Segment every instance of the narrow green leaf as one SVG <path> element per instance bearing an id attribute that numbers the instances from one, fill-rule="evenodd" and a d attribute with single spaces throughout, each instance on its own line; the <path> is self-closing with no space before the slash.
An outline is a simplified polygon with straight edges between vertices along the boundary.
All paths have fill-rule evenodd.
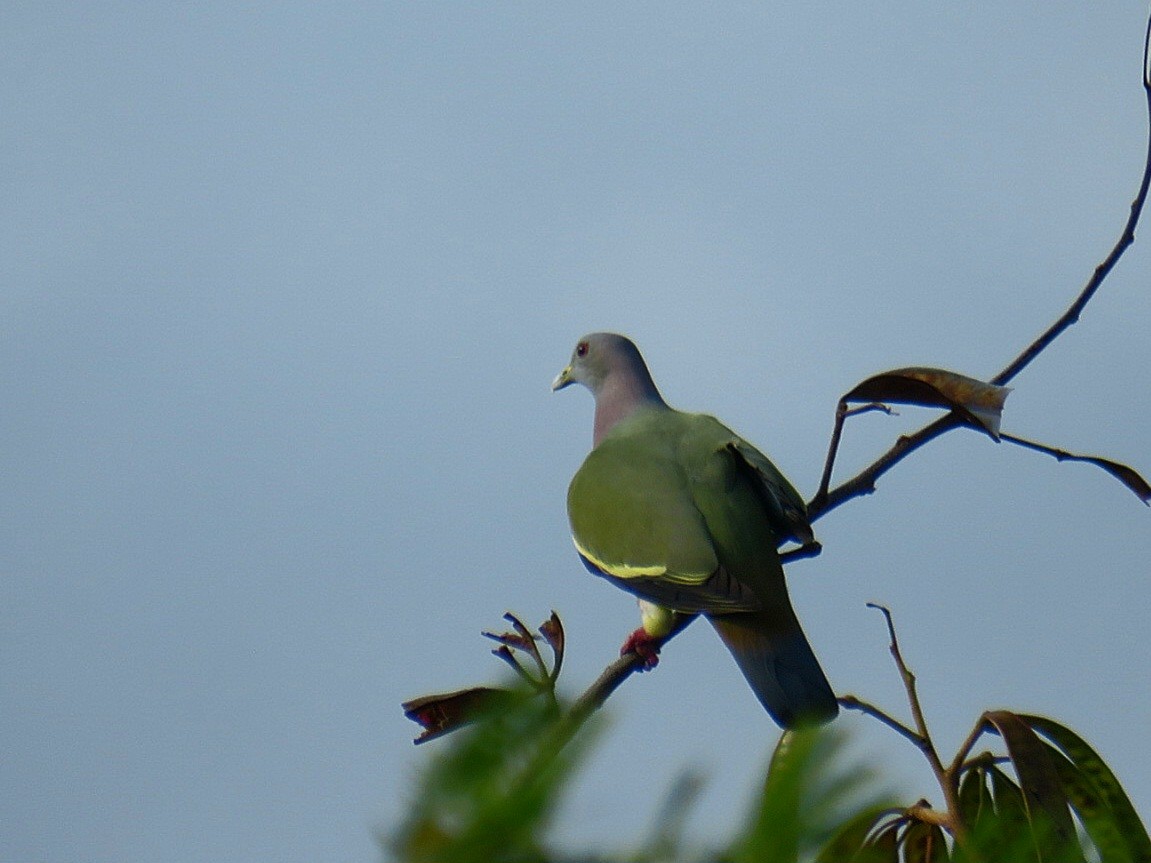
<path id="1" fill-rule="evenodd" d="M 665 796 L 663 802 L 657 810 L 650 839 L 645 843 L 644 850 L 635 855 L 632 861 L 661 861 L 675 859 L 678 850 L 683 846 L 686 823 L 704 787 L 704 778 L 698 771 L 685 771 L 679 775 Z"/>
<path id="2" fill-rule="evenodd" d="M 438 751 L 423 770 L 405 821 L 386 840 L 395 857 L 408 863 L 490 863 L 494 860 L 541 861 L 543 836 L 563 789 L 586 751 L 595 728 L 584 727 L 574 739 L 558 736 L 553 708 L 534 698 L 482 718 L 452 737 L 447 747 Z"/>
<path id="3" fill-rule="evenodd" d="M 1137 863 L 1151 863 L 1151 838 L 1119 781 L 1101 757 L 1076 733 L 1048 718 L 1022 714 L 1019 718 L 1056 745 L 1078 769 L 1083 774 L 1088 778 L 1104 800 L 1127 843 L 1131 860 Z"/>
<path id="4" fill-rule="evenodd" d="M 845 822 L 818 854 L 815 863 L 881 863 L 890 857 L 875 856 L 876 849 L 867 843 L 867 839 L 882 818 L 895 814 L 898 811 L 886 806 L 874 806 L 863 810 Z"/>
<path id="5" fill-rule="evenodd" d="M 798 858 L 802 811 L 801 804 L 806 776 L 818 738 L 819 731 L 789 731 L 782 735 L 772 755 L 759 807 L 749 828 L 733 850 L 732 859 L 738 863 L 752 863 L 760 859 L 790 863 Z"/>
<path id="6" fill-rule="evenodd" d="M 857 766 L 845 770 L 837 763 L 843 740 L 842 735 L 828 728 L 785 731 L 772 756 L 762 795 L 748 825 L 732 845 L 726 857 L 734 863 L 786 863 L 800 859 L 809 860 L 828 843 L 842 825 L 862 811 L 877 811 L 881 802 L 868 787 L 872 781 L 871 771 Z"/>
<path id="7" fill-rule="evenodd" d="M 947 863 L 949 855 L 947 846 L 942 829 L 937 825 L 929 824 L 916 820 L 906 830 L 902 839 L 904 863 Z"/>
<path id="8" fill-rule="evenodd" d="M 850 863 L 899 863 L 899 849 L 898 832 L 903 820 L 899 819 L 883 829 L 869 841 L 858 857 L 850 859 Z"/>

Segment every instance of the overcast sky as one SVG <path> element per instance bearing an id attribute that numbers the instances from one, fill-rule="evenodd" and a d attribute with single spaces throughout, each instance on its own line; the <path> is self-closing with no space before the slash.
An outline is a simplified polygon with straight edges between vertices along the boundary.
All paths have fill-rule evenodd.
<path id="1" fill-rule="evenodd" d="M 936 365 L 989 378 L 1065 308 L 1117 238 L 1141 172 L 1147 124 L 1139 80 L 1145 3 L 879 3 L 8 3 L 0 25 L 0 861 L 374 861 L 432 747 L 414 748 L 401 700 L 503 677 L 480 634 L 511 609 L 538 623 L 555 607 L 571 641 L 562 684 L 578 693 L 612 657 L 638 619 L 633 600 L 580 567 L 568 538 L 564 490 L 591 442 L 592 401 L 585 391 L 547 389 L 582 332 L 611 328 L 634 336 L 672 404 L 716 414 L 766 451 L 807 495 L 815 491 L 837 397 L 869 374 L 904 365 Z M 1118 771 L 1146 821 L 1151 814 L 1150 511 L 1109 476 L 958 430 L 900 465 L 877 489 L 817 523 L 825 554 L 789 567 L 792 599 L 835 689 L 904 710 L 875 599 L 891 606 L 941 749 L 950 753 L 985 708 L 1045 713 L 1078 729 Z M 623 848 L 642 836 L 672 778 L 691 767 L 709 778 L 691 835 L 719 840 L 739 821 L 778 734 L 709 627 L 694 627 L 668 648 L 656 672 L 629 681 L 610 701 L 611 727 L 565 803 L 554 837 L 570 847 Z M 1004 430 L 1151 470 L 1148 328 L 1151 323 L 1151 250 L 1137 242 L 1076 326 L 1013 383 Z M 874 720 L 844 715 L 859 754 L 880 761 L 905 800 L 940 797 L 918 755 Z M 849 426 L 841 468 L 857 469 L 930 414 L 907 408 L 897 419 L 870 414 Z"/>

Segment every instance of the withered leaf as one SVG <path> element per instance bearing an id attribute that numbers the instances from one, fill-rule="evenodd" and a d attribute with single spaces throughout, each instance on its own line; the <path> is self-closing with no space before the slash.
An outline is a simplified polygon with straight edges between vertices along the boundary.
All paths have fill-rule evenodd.
<path id="1" fill-rule="evenodd" d="M 507 704 L 513 699 L 522 696 L 510 690 L 490 687 L 475 687 L 453 692 L 423 696 L 403 703 L 402 708 L 406 717 L 422 725 L 423 731 L 413 742 L 420 744 L 446 734 L 474 721 L 484 714 Z"/>
<path id="2" fill-rule="evenodd" d="M 1130 466 L 1107 459 L 1095 456 L 1080 455 L 1012 435 L 1003 434 L 1001 439 L 1030 449 L 1047 454 L 1061 461 L 1072 461 L 1092 464 L 1103 469 L 1117 479 L 1136 495 L 1145 504 L 1151 505 L 1151 484 Z"/>
<path id="3" fill-rule="evenodd" d="M 482 635 L 506 646 L 527 652 L 531 652 L 533 646 L 530 635 L 526 636 L 516 632 L 495 633 L 484 631 Z"/>
<path id="4" fill-rule="evenodd" d="M 1109 473 L 1121 482 L 1140 498 L 1145 504 L 1151 505 L 1151 485 L 1137 472 L 1129 466 L 1103 458 L 1091 456 L 1078 456 L 1068 453 L 1065 457 L 1066 460 L 1080 461 L 1096 465 Z"/>
<path id="5" fill-rule="evenodd" d="M 909 367 L 881 373 L 864 380 L 843 397 L 844 402 L 889 402 L 952 409 L 970 423 L 987 431 L 993 438 L 998 439 L 1003 406 L 1011 388 L 999 386 L 945 370 L 922 367 Z"/>
<path id="6" fill-rule="evenodd" d="M 565 642 L 565 636 L 562 624 L 556 612 L 552 611 L 551 615 L 548 620 L 540 625 L 539 631 L 556 655 L 561 657 L 564 652 Z"/>

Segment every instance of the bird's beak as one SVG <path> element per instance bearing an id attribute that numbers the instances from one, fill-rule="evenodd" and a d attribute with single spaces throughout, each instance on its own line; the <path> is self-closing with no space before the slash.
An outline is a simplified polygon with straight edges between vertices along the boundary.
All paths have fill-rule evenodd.
<path id="1" fill-rule="evenodd" d="M 553 381 L 551 386 L 552 392 L 557 391 L 567 386 L 573 382 L 571 375 L 572 369 L 571 365 L 568 365 L 559 373 Z"/>

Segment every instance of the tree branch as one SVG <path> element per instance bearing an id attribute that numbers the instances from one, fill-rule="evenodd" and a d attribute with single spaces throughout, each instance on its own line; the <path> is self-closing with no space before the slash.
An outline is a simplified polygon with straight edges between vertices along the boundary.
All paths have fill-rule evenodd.
<path id="1" fill-rule="evenodd" d="M 867 606 L 878 610 L 884 615 L 890 640 L 889 650 L 902 680 L 914 723 L 914 729 L 893 718 L 879 709 L 851 697 L 840 700 L 845 707 L 858 709 L 876 718 L 914 743 L 926 759 L 943 795 L 947 812 L 946 821 L 938 822 L 949 829 L 959 843 L 967 842 L 967 826 L 963 821 L 958 801 L 959 768 L 974 742 L 974 735 L 966 742 L 955 762 L 948 766 L 943 764 L 929 731 L 918 695 L 915 676 L 904 660 L 898 641 L 891 612 L 883 605 L 868 602 Z"/>
<path id="2" fill-rule="evenodd" d="M 808 505 L 809 520 L 814 521 L 851 499 L 874 492 L 876 480 L 913 452 L 951 429 L 965 424 L 955 413 L 948 413 L 925 426 L 912 434 L 899 437 L 888 451 L 854 477 L 844 482 L 831 491 L 816 495 Z"/>
<path id="3" fill-rule="evenodd" d="M 629 677 L 635 672 L 644 670 L 644 658 L 633 652 L 628 652 L 612 662 L 574 703 L 569 712 L 569 716 L 579 722 L 601 707 L 615 690 Z M 678 614 L 670 632 L 659 641 L 660 648 L 681 632 L 695 619 L 696 615 L 686 614 Z"/>
<path id="4" fill-rule="evenodd" d="M 886 725 L 912 743 L 918 748 L 922 748 L 924 741 L 920 734 L 899 720 L 884 711 L 880 708 L 853 695 L 846 695 L 838 698 L 839 705 L 845 709 L 858 711 L 867 715 Z"/>
<path id="5" fill-rule="evenodd" d="M 1125 252 L 1134 242 L 1135 230 L 1141 216 L 1151 185 L 1151 17 L 1149 17 L 1144 42 L 1142 84 L 1147 105 L 1148 124 L 1147 147 L 1143 171 L 1137 193 L 1130 206 L 1129 215 L 1118 239 L 1108 255 L 1095 269 L 1087 284 L 1063 315 L 989 382 L 996 385 L 1004 385 L 1020 373 L 1064 331 L 1078 320 L 1084 309 Z M 841 436 L 843 422 L 846 417 L 845 406 L 839 403 L 829 452 L 818 491 L 808 505 L 810 521 L 814 521 L 848 500 L 874 492 L 876 480 L 912 452 L 951 429 L 966 424 L 952 412 L 909 435 L 900 437 L 886 453 L 855 476 L 829 491 L 831 469 Z"/>
<path id="6" fill-rule="evenodd" d="M 1128 466 L 1104 458 L 1077 454 L 1005 433 L 1001 433 L 1001 440 L 1038 452 L 1049 455 L 1059 461 L 1071 461 L 1087 463 L 1102 468 L 1124 484 L 1146 504 L 1151 505 L 1151 485 L 1139 474 Z"/>

